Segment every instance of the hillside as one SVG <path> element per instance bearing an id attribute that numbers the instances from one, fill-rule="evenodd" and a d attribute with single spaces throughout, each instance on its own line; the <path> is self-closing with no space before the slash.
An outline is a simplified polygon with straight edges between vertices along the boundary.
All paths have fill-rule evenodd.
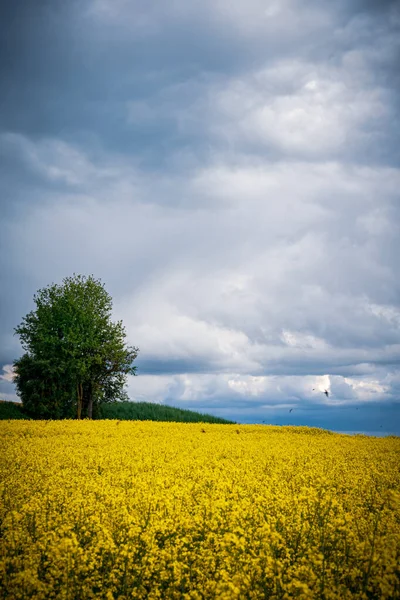
<path id="1" fill-rule="evenodd" d="M 144 402 L 128 402 L 119 402 L 103 405 L 100 410 L 97 419 L 139 420 L 163 421 L 172 422 L 197 422 L 227 424 L 232 424 L 233 422 L 207 414 L 203 414 L 193 411 Z M 23 412 L 21 404 L 14 402 L 0 401 L 0 420 L 15 419 L 29 419 L 30 417 Z"/>
<path id="2" fill-rule="evenodd" d="M 168 421 L 171 422 L 201 422 L 227 424 L 233 424 L 233 422 L 217 417 L 208 414 L 204 414 L 193 411 L 176 408 L 164 405 L 155 404 L 146 402 L 130 402 L 128 401 L 102 405 L 99 418 L 104 419 L 137 420 Z"/>

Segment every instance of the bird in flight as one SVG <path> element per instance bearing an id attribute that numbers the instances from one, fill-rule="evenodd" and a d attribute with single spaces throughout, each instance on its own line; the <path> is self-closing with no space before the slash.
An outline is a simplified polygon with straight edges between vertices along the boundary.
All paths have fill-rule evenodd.
<path id="1" fill-rule="evenodd" d="M 329 397 L 329 392 L 326 390 L 324 390 L 324 394 L 328 397 Z"/>
<path id="2" fill-rule="evenodd" d="M 290 414 L 293 410 L 293 409 L 292 407 L 289 411 Z"/>

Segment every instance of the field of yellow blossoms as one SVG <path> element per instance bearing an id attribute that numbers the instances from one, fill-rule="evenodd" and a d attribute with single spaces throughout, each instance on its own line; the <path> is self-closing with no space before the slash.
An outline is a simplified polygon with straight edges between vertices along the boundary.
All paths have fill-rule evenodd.
<path id="1" fill-rule="evenodd" d="M 115 421 L 4 421 L 0 423 L 1 538 L 0 569 L 0 597 L 15 599 L 159 599 L 265 599 L 298 599 L 400 598 L 400 438 L 351 437 L 308 428 Z"/>

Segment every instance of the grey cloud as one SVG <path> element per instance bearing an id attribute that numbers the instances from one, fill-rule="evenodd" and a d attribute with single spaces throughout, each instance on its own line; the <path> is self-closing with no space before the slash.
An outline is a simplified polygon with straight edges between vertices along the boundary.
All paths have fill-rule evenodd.
<path id="1" fill-rule="evenodd" d="M 309 195 L 335 186 L 336 169 L 322 186 L 312 173 L 302 192 L 300 175 L 306 173 L 300 164 L 296 200 L 291 200 L 291 191 L 286 182 L 286 172 L 272 171 L 260 180 L 257 170 L 243 170 L 243 183 L 237 178 L 238 170 L 225 170 L 223 179 L 216 179 L 211 171 L 211 190 L 234 188 L 228 207 L 203 210 L 164 210 L 156 204 L 143 204 L 143 189 L 157 195 L 158 189 L 136 183 L 137 199 L 130 179 L 132 175 L 122 167 L 109 170 L 108 177 L 79 158 L 78 166 L 83 165 L 83 180 L 79 179 L 75 152 L 63 153 L 67 161 L 58 165 L 55 173 L 65 178 L 74 172 L 80 186 L 88 185 L 87 196 L 59 193 L 56 202 L 41 204 L 10 225 L 5 240 L 13 250 L 14 269 L 44 285 L 56 266 L 57 278 L 76 269 L 77 264 L 86 271 L 104 272 L 113 289 L 121 289 L 121 273 L 131 272 L 135 282 L 123 284 L 130 299 L 117 307 L 133 334 L 153 353 L 164 348 L 164 353 L 156 360 L 168 365 L 175 344 L 182 345 L 175 360 L 187 360 L 191 355 L 194 371 L 205 360 L 211 370 L 231 368 L 233 352 L 238 352 L 243 368 L 258 372 L 290 372 L 308 369 L 317 372 L 363 362 L 398 361 L 397 339 L 399 326 L 397 309 L 389 307 L 396 287 L 395 267 L 377 244 L 368 255 L 364 242 L 368 237 L 368 231 L 357 242 L 350 216 L 364 194 L 363 180 L 356 171 L 344 185 L 361 186 L 347 198 L 349 210 L 342 214 L 318 209 L 319 200 Z M 269 176 L 280 193 L 287 186 L 288 212 L 282 198 L 278 206 L 268 195 Z M 215 345 L 219 336 L 225 336 L 228 349 L 225 356 Z M 281 341 L 284 329 L 294 335 L 294 346 Z M 242 209 L 239 183 L 248 193 L 246 210 Z M 169 180 L 170 193 L 183 193 L 176 188 L 183 180 Z M 321 228 L 321 223 L 330 235 L 306 233 L 309 228 Z M 375 238 L 389 240 L 388 231 L 384 226 Z M 311 336 L 311 348 L 304 347 L 303 335 Z M 385 197 L 390 198 L 391 182 L 387 177 Z M 192 184 L 186 180 L 185 193 L 190 196 Z M 98 175 L 102 189 L 92 189 Z M 53 173 L 52 161 L 47 160 L 48 170 Z M 339 184 L 337 194 L 343 193 L 343 184 Z M 53 247 L 51 256 L 47 256 L 47 247 Z M 113 263 L 107 264 L 107 256 L 113 256 Z M 320 340 L 329 345 L 319 349 Z M 330 172 L 323 168 L 322 173 L 327 178 Z M 368 178 L 365 185 L 370 186 L 374 179 Z M 128 195 L 129 201 L 120 196 L 121 192 Z M 203 187 L 203 195 L 207 199 L 207 188 Z M 105 197 L 97 201 L 93 195 Z"/>
<path id="2" fill-rule="evenodd" d="M 209 89 L 201 84 L 207 76 L 217 76 L 227 83 L 230 77 L 246 78 L 246 73 L 275 64 L 278 59 L 292 60 L 294 52 L 297 59 L 317 65 L 327 63 L 334 51 L 340 55 L 362 44 L 370 49 L 376 32 L 384 42 L 396 27 L 384 10 L 377 27 L 376 16 L 357 17 L 361 6 L 352 14 L 347 3 L 333 7 L 328 2 L 278 3 L 268 16 L 263 2 L 254 1 L 246 4 L 216 3 L 176 3 L 166 11 L 161 5 L 152 6 L 138 2 L 126 3 L 112 2 L 62 3 L 14 3 L 4 10 L 5 44 L 4 56 L 10 57 L 3 66 L 5 88 L 2 125 L 12 131 L 25 131 L 34 136 L 46 134 L 84 139 L 85 144 L 96 142 L 141 156 L 142 161 L 165 161 L 171 146 L 187 146 L 193 138 L 207 145 L 210 141 L 202 135 L 204 118 L 188 131 L 177 126 L 176 120 L 169 115 L 169 105 L 165 103 L 163 115 L 159 112 L 160 99 L 173 88 L 177 91 L 172 100 L 185 113 L 185 105 L 180 96 L 183 85 L 196 91 L 206 100 Z M 132 127 L 132 106 L 151 107 L 155 102 L 157 106 L 158 117 L 153 125 L 148 118 Z M 384 73 L 391 57 L 386 55 L 374 73 Z"/>

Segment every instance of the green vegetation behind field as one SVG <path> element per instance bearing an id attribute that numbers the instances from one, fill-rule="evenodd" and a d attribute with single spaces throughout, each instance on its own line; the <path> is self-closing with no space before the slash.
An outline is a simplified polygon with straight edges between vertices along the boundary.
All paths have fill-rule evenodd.
<path id="1" fill-rule="evenodd" d="M 231 424 L 235 422 L 210 415 L 163 405 L 156 404 L 145 402 L 121 402 L 105 404 L 100 407 L 98 418 L 103 419 L 138 420 L 164 421 L 175 422 L 201 422 L 225 424 Z"/>
<path id="2" fill-rule="evenodd" d="M 227 424 L 234 422 L 206 414 L 203 414 L 192 411 L 180 409 L 172 407 L 144 402 L 133 402 L 125 401 L 105 404 L 101 406 L 96 417 L 98 419 L 140 420 L 162 421 L 173 422 L 197 422 Z M 19 419 L 29 419 L 30 415 L 24 414 L 22 404 L 14 402 L 0 401 L 0 420 Z"/>
<path id="3" fill-rule="evenodd" d="M 0 401 L 0 420 L 19 419 L 30 419 L 27 415 L 23 413 L 22 404 L 1 400 Z"/>

